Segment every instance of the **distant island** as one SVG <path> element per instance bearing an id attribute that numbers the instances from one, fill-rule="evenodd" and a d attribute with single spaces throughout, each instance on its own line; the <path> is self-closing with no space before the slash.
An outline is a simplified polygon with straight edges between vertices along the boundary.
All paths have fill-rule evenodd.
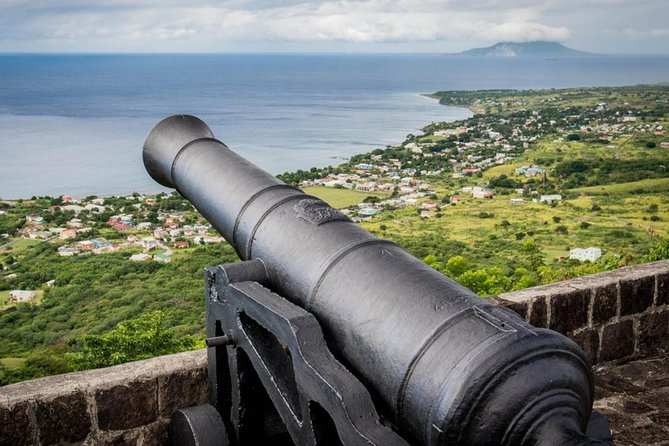
<path id="1" fill-rule="evenodd" d="M 565 46 L 558 42 L 540 41 L 534 41 L 532 42 L 499 42 L 491 46 L 483 48 L 476 48 L 450 55 L 481 57 L 521 57 L 544 58 L 578 58 L 602 56 L 599 54 L 586 52 L 573 49 Z"/>

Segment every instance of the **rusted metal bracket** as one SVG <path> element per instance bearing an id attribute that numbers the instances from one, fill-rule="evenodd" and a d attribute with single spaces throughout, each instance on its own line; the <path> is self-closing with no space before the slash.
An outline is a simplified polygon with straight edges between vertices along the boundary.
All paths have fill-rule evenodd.
<path id="1" fill-rule="evenodd" d="M 318 321 L 313 315 L 264 287 L 267 275 L 260 259 L 206 269 L 206 290 L 207 336 L 211 339 L 208 354 L 210 403 L 219 410 L 232 444 L 275 444 L 320 445 L 409 445 L 406 441 L 380 420 L 368 391 L 329 351 Z"/>

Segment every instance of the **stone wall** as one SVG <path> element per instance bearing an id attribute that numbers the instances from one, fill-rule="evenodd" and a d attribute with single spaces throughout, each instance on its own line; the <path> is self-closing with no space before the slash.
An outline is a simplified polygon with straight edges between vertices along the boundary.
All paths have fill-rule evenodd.
<path id="1" fill-rule="evenodd" d="M 592 364 L 596 364 L 625 359 L 651 352 L 659 348 L 669 347 L 669 261 L 665 260 L 626 268 L 500 295 L 493 298 L 501 305 L 511 308 L 535 326 L 549 328 L 564 334 L 578 343 L 588 355 Z"/>
<path id="2" fill-rule="evenodd" d="M 54 376 L 11 385 L 0 388 L 0 446 L 70 444 L 101 445 L 157 445 L 166 443 L 168 419 L 176 409 L 193 405 L 204 404 L 207 400 L 206 353 L 203 349 L 179 354 L 155 358 L 102 369 Z"/>
<path id="3" fill-rule="evenodd" d="M 206 403 L 207 397 L 206 354 L 203 350 L 151 359 L 108 368 L 62 375 L 0 387 L 0 446 L 68 444 L 158 445 L 166 443 L 166 430 L 171 413 L 179 408 Z M 660 261 L 493 297 L 499 304 L 513 309 L 532 324 L 560 331 L 573 339 L 582 346 L 594 364 L 630 358 L 669 345 L 669 261 Z"/>

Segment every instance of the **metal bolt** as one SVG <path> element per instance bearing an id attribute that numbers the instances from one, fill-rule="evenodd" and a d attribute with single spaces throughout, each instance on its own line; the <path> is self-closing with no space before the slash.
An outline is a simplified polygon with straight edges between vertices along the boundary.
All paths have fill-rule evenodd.
<path id="1" fill-rule="evenodd" d="M 208 338 L 204 341 L 209 348 L 214 347 L 228 345 L 232 344 L 232 337 L 227 335 L 221 335 L 223 336 L 219 336 Z"/>

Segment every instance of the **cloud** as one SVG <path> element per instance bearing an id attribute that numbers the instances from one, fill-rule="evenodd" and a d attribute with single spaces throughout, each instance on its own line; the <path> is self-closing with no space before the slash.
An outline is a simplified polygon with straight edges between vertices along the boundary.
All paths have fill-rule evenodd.
<path id="1" fill-rule="evenodd" d="M 666 9 L 665 0 L 487 0 L 147 0 L 0 0 L 0 50 L 11 50 L 17 41 L 33 42 L 60 51 L 109 49 L 113 50 L 214 51 L 264 45 L 278 48 L 285 43 L 287 48 L 317 48 L 322 45 L 371 48 L 375 45 L 407 44 L 406 48 L 436 48 L 459 44 L 463 50 L 475 44 L 487 44 L 499 41 L 564 40 L 578 38 L 581 42 L 610 41 L 613 35 L 659 40 L 666 35 L 666 27 L 660 18 Z M 645 33 L 629 30 L 648 29 Z"/>
<path id="2" fill-rule="evenodd" d="M 493 26 L 478 33 L 479 37 L 485 40 L 496 41 L 512 41 L 517 42 L 540 41 L 564 41 L 570 38 L 570 31 L 565 27 L 552 27 L 534 22 L 508 22 L 502 24 Z"/>
<path id="3" fill-rule="evenodd" d="M 565 30 L 552 28 L 530 21 L 496 23 L 497 15 L 493 11 L 483 14 L 449 7 L 449 1 L 423 0 L 333 0 L 305 2 L 288 0 L 278 1 L 249 0 L 213 1 L 140 0 L 104 1 L 58 0 L 50 2 L 9 0 L 10 4 L 4 8 L 21 12 L 24 30 L 33 35 L 38 34 L 47 39 L 73 39 L 110 36 L 119 39 L 189 39 L 197 36 L 234 41 L 278 40 L 288 42 L 331 41 L 374 43 L 405 41 L 416 42 L 458 38 L 463 34 L 492 39 L 497 35 L 522 39 L 529 35 L 565 37 Z M 539 12 L 526 8 L 515 12 L 525 20 L 537 19 Z M 496 32 L 475 32 L 488 29 Z M 7 23 L 5 28 L 12 28 L 11 23 Z"/>

